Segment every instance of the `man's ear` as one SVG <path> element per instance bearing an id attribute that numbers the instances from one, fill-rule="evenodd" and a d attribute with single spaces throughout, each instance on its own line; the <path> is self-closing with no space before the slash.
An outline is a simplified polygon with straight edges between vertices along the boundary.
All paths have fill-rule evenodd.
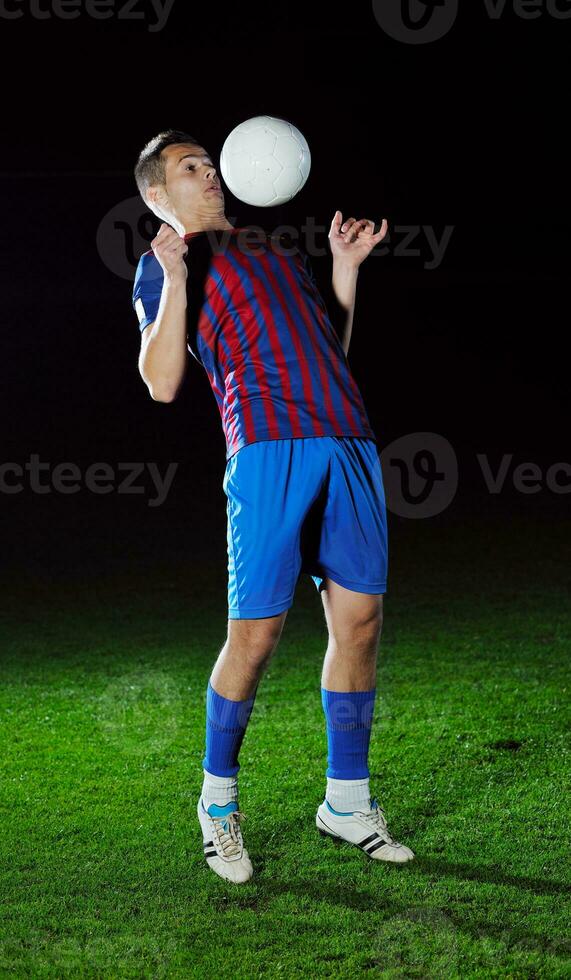
<path id="1" fill-rule="evenodd" d="M 150 209 L 156 216 L 161 217 L 164 221 L 164 215 L 168 205 L 168 198 L 166 192 L 166 188 L 160 184 L 155 185 L 151 185 L 147 188 L 145 200 Z"/>
<path id="2" fill-rule="evenodd" d="M 152 210 L 156 207 L 158 203 L 157 198 L 160 193 L 160 189 L 158 185 L 150 185 L 147 189 L 145 195 L 145 202 Z"/>

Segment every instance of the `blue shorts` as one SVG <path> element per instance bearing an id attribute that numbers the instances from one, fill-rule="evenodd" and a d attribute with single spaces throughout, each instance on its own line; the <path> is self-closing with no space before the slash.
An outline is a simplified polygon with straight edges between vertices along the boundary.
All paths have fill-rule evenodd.
<path id="1" fill-rule="evenodd" d="M 325 436 L 291 438 L 253 442 L 242 447 L 227 460 L 223 486 L 227 501 L 228 585 L 228 618 L 233 619 L 259 618 L 275 616 L 291 607 L 299 574 L 303 571 L 311 576 L 319 592 L 326 576 L 347 589 L 370 594 L 383 594 L 386 590 L 388 550 L 385 496 L 379 454 L 374 440 L 360 437 Z"/>

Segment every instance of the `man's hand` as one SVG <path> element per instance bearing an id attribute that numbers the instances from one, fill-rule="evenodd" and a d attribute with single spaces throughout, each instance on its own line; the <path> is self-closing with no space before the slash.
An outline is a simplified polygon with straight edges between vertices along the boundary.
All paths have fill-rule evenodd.
<path id="1" fill-rule="evenodd" d="M 158 233 L 151 243 L 152 249 L 164 272 L 165 279 L 172 281 L 181 280 L 186 280 L 188 271 L 184 259 L 188 251 L 188 244 L 175 231 L 169 224 L 163 223 L 160 227 Z"/>
<path id="2" fill-rule="evenodd" d="M 352 217 L 343 222 L 341 212 L 336 210 L 328 236 L 333 258 L 342 260 L 344 265 L 356 268 L 361 264 L 375 246 L 385 237 L 388 227 L 387 220 L 383 219 L 379 232 L 374 233 L 374 221 L 366 219 L 357 220 Z"/>

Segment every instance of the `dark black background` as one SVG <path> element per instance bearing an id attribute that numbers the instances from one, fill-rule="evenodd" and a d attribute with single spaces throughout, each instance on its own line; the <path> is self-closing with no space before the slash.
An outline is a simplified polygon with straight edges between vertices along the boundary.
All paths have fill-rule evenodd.
<path id="1" fill-rule="evenodd" d="M 19 20 L 0 19 L 2 90 L 2 458 L 23 464 L 36 452 L 48 464 L 135 461 L 180 464 L 167 505 L 151 509 L 146 495 L 38 495 L 29 490 L 0 496 L 6 555 L 39 554 L 42 567 L 57 565 L 61 536 L 74 542 L 79 566 L 91 539 L 103 534 L 116 549 L 128 527 L 189 542 L 196 533 L 223 553 L 225 445 L 218 412 L 205 372 L 192 358 L 180 397 L 172 404 L 154 403 L 137 371 L 140 331 L 131 304 L 132 241 L 120 231 L 102 249 L 97 232 L 109 211 L 138 194 L 132 174 L 138 151 L 157 131 L 172 126 L 190 131 L 218 161 L 223 140 L 239 121 L 263 113 L 287 118 L 301 129 L 311 146 L 313 169 L 298 198 L 278 209 L 249 209 L 225 190 L 227 215 L 234 224 L 301 225 L 309 216 L 327 229 L 337 207 L 346 216 L 388 218 L 395 246 L 405 224 L 455 227 L 441 266 L 427 271 L 429 252 L 423 238 L 419 257 L 374 254 L 362 265 L 349 359 L 381 447 L 409 432 L 436 432 L 449 439 L 458 455 L 461 473 L 457 502 L 493 507 L 474 462 L 476 453 L 488 453 L 495 466 L 504 452 L 545 466 L 568 457 L 567 366 L 569 234 L 568 81 L 571 23 L 544 14 L 536 20 L 521 20 L 508 5 L 500 21 L 489 19 L 483 3 L 463 6 L 448 36 L 431 44 L 409 45 L 390 39 L 376 22 L 370 2 L 338 6 L 294 2 L 202 5 L 176 0 L 166 26 L 157 33 L 151 4 L 137 4 L 146 20 L 36 17 L 27 10 Z M 331 258 L 313 258 L 313 267 L 327 301 Z M 550 494 L 548 490 L 511 501 L 514 508 L 538 508 Z M 148 239 L 158 224 L 152 217 L 145 226 Z M 108 268 L 121 260 L 127 275 Z"/>

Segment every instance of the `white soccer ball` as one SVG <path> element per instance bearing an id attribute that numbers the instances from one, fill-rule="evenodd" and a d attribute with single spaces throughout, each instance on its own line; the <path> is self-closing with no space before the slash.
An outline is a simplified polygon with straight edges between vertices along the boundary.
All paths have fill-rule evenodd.
<path id="1" fill-rule="evenodd" d="M 264 115 L 251 118 L 241 123 L 230 132 L 223 145 L 220 158 L 220 170 L 223 179 L 232 193 L 244 203 L 261 207 L 277 206 L 292 199 L 304 185 L 310 172 L 311 158 L 308 143 L 298 128 L 284 119 Z"/>

